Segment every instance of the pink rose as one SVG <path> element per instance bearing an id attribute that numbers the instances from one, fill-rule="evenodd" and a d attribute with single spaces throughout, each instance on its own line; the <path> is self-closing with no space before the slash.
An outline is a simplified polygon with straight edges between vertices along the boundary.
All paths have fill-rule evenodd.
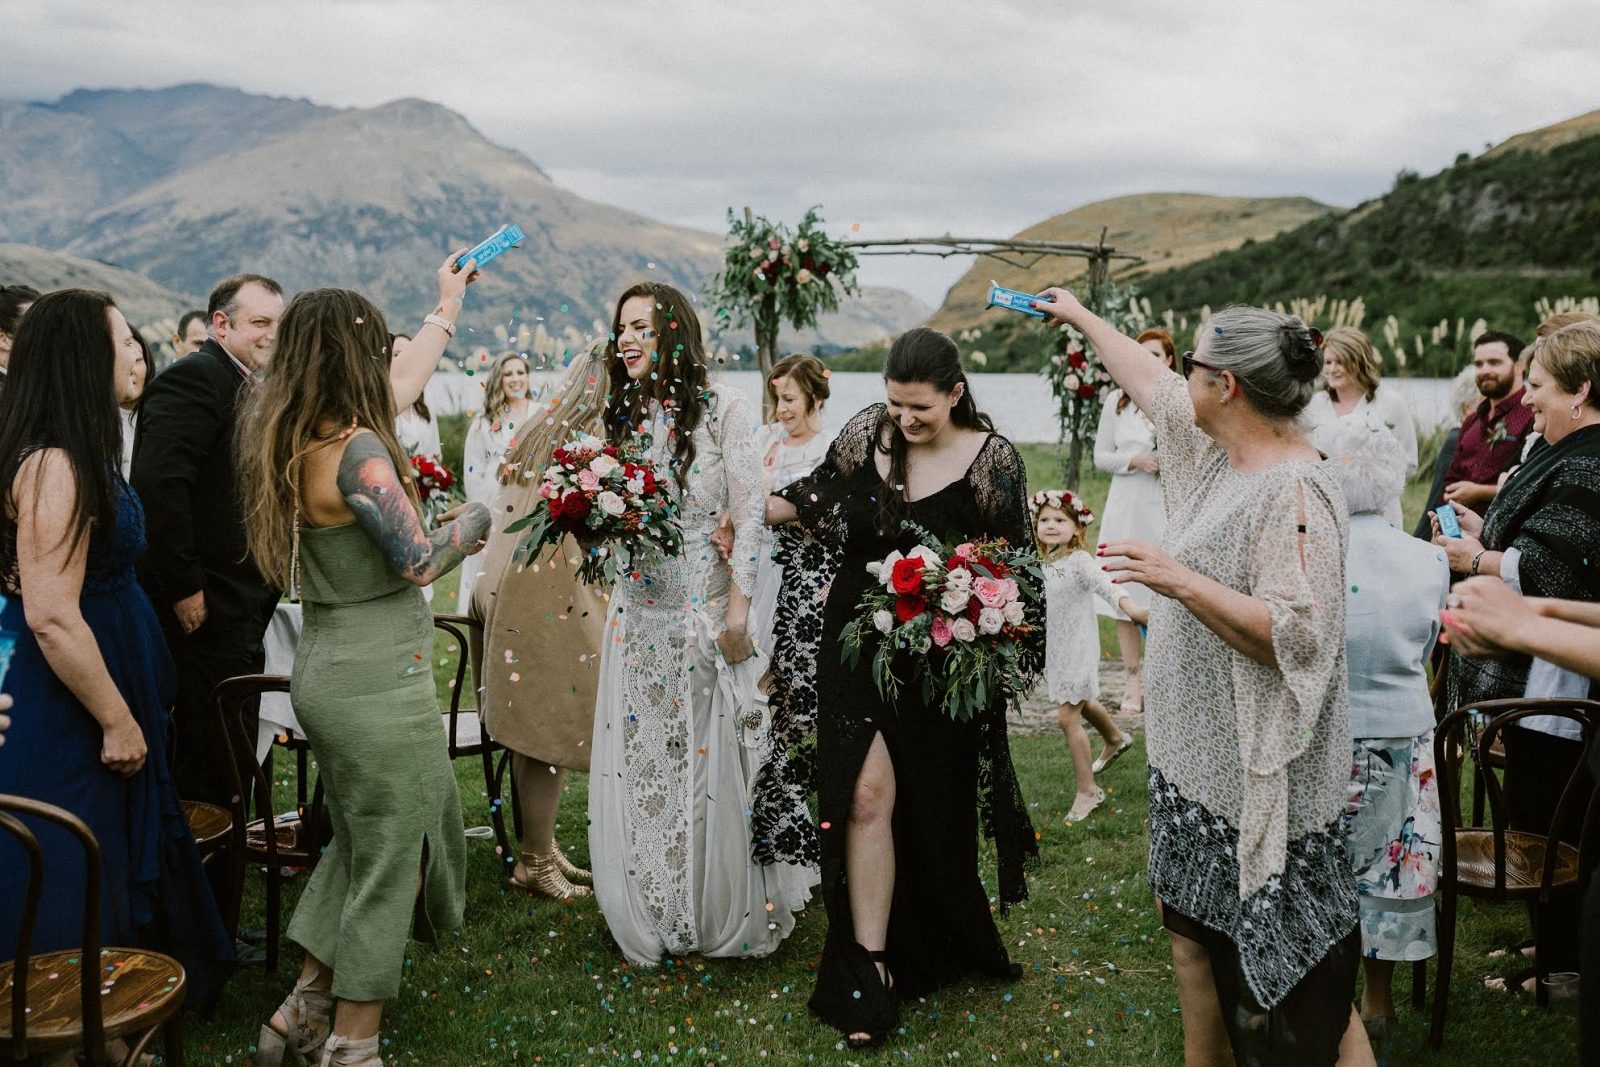
<path id="1" fill-rule="evenodd" d="M 1010 577 L 1006 577 L 999 580 L 1002 586 L 1003 598 L 1002 604 L 1008 604 L 1017 600 L 1020 595 L 1020 590 L 1015 580 Z"/>
<path id="2" fill-rule="evenodd" d="M 975 554 L 976 550 L 976 546 L 970 542 L 958 544 L 953 552 L 955 556 L 969 558 Z"/>
<path id="3" fill-rule="evenodd" d="M 953 638 L 949 618 L 942 614 L 936 614 L 932 625 L 931 634 L 932 640 L 935 646 L 942 648 L 947 646 Z"/>
<path id="4" fill-rule="evenodd" d="M 973 581 L 973 593 L 984 608 L 998 608 L 1006 602 L 1005 587 L 1002 579 L 979 577 Z"/>
<path id="5" fill-rule="evenodd" d="M 600 480 L 599 475 L 592 470 L 586 468 L 579 471 L 577 475 L 577 480 L 580 487 L 585 490 L 593 490 L 598 488 Z"/>

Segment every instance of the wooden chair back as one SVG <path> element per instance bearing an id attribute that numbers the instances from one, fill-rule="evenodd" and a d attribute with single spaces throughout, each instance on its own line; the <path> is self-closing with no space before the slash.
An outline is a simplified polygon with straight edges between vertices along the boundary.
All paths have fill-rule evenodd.
<path id="1" fill-rule="evenodd" d="M 29 875 L 14 959 L 10 1009 L 11 1057 L 19 1061 L 28 1060 L 28 981 L 32 952 L 31 940 L 43 887 L 44 854 L 38 839 L 18 815 L 24 815 L 55 824 L 74 836 L 84 851 L 86 877 L 82 931 L 79 948 L 84 965 L 80 967 L 81 1009 L 85 1054 L 89 1063 L 97 1067 L 106 1061 L 98 967 L 89 962 L 100 959 L 101 862 L 99 844 L 89 827 L 78 817 L 59 807 L 24 797 L 0 794 L 0 827 L 19 841 L 28 857 Z"/>

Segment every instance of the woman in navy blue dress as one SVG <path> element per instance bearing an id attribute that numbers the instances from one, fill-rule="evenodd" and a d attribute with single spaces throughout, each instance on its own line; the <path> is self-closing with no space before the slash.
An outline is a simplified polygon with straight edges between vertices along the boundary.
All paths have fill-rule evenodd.
<path id="1" fill-rule="evenodd" d="M 4 492 L 0 518 L 0 580 L 6 599 L 0 626 L 16 643 L 4 689 L 15 701 L 0 758 L 0 790 L 56 804 L 83 819 L 99 840 L 102 867 L 101 936 L 104 944 L 154 949 L 176 957 L 187 971 L 190 1004 L 211 1005 L 232 965 L 234 952 L 207 883 L 165 756 L 168 714 L 175 687 L 174 667 L 152 607 L 134 577 L 133 565 L 145 547 L 143 509 L 119 471 L 122 426 L 117 405 L 138 395 L 141 350 L 128 324 L 107 293 L 67 289 L 41 297 L 24 316 L 15 339 L 6 388 L 0 395 L 0 463 Z M 31 822 L 45 853 L 45 887 L 31 945 L 35 953 L 76 947 L 81 939 L 85 860 L 77 842 L 53 825 Z M 13 838 L 0 836 L 0 957 L 14 953 L 27 871 L 25 856 Z"/>

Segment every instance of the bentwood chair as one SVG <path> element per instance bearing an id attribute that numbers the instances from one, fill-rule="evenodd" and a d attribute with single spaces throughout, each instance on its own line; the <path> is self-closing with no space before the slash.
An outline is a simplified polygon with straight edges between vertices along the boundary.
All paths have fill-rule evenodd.
<path id="1" fill-rule="evenodd" d="M 1537 1004 L 1548 1006 L 1549 926 L 1537 920 L 1538 910 L 1555 899 L 1578 894 L 1595 859 L 1582 846 L 1595 819 L 1597 792 L 1581 796 L 1594 723 L 1600 722 L 1600 703 L 1574 699 L 1541 700 L 1517 698 L 1469 705 L 1448 714 L 1435 730 L 1434 747 L 1441 807 L 1442 843 L 1438 906 L 1439 953 L 1429 1040 L 1435 1048 L 1442 1046 L 1454 949 L 1457 900 L 1463 894 L 1491 902 L 1527 902 L 1535 909 Z M 1506 727 L 1536 714 L 1573 720 L 1582 730 L 1582 754 L 1565 785 L 1548 832 L 1539 833 L 1507 828 L 1506 786 L 1490 768 Z M 1489 803 L 1489 826 L 1464 823 L 1461 797 L 1463 764 L 1468 755 L 1473 759 Z M 1582 804 L 1585 830 L 1574 840 L 1563 840 L 1562 828 L 1570 825 Z"/>
<path id="2" fill-rule="evenodd" d="M 325 843 L 324 793 L 320 779 L 310 788 L 310 749 L 304 739 L 281 734 L 274 739 L 273 748 L 284 748 L 297 759 L 297 818 L 288 821 L 277 816 L 272 790 L 271 751 L 264 765 L 254 759 L 255 739 L 247 735 L 242 712 L 246 704 L 266 693 L 288 693 L 291 679 L 284 675 L 243 675 L 224 680 L 213 690 L 213 699 L 226 734 L 240 753 L 250 753 L 246 765 L 254 767 L 254 780 L 249 791 L 237 779 L 238 758 L 234 762 L 234 800 L 229 899 L 223 916 L 230 929 L 237 931 L 246 867 L 253 864 L 265 867 L 266 911 L 265 969 L 272 972 L 277 966 L 282 917 L 282 889 L 286 868 L 312 869 L 316 866 Z M 257 817 L 247 822 L 245 797 L 252 796 Z"/>
<path id="3" fill-rule="evenodd" d="M 515 861 L 515 852 L 510 846 L 506 831 L 504 813 L 506 801 L 501 787 L 510 753 L 487 736 L 477 704 L 477 671 L 473 672 L 474 687 L 467 684 L 469 661 L 474 647 L 481 647 L 483 630 L 481 622 L 467 616 L 448 614 L 434 614 L 434 626 L 454 640 L 457 653 L 453 677 L 450 682 L 448 708 L 443 714 L 450 760 L 475 757 L 480 759 L 491 822 L 495 836 L 497 853 L 506 865 Z M 469 702 L 465 694 L 470 687 L 475 695 Z M 517 822 L 517 814 L 513 803 L 513 821 Z M 520 833 L 520 824 L 513 827 Z"/>
<path id="4" fill-rule="evenodd" d="M 82 1049 L 85 1061 L 94 1067 L 106 1065 L 106 1041 L 123 1038 L 130 1046 L 123 1065 L 138 1063 L 156 1031 L 163 1031 L 166 1064 L 183 1067 L 182 1009 L 186 990 L 186 975 L 178 961 L 154 951 L 100 946 L 101 861 L 98 841 L 78 817 L 56 806 L 19 796 L 0 795 L 0 828 L 18 840 L 27 855 L 28 879 L 14 960 L 0 964 L 0 1052 L 18 1062 L 47 1053 Z M 75 836 L 84 853 L 86 875 L 82 932 L 77 948 L 34 955 L 31 942 L 44 885 L 45 854 L 33 830 L 18 815 L 53 824 Z"/>

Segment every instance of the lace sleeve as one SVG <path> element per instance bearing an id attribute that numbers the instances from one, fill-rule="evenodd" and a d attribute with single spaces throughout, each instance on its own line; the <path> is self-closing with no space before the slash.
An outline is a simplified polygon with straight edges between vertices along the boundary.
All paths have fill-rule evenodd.
<path id="1" fill-rule="evenodd" d="M 1245 772 L 1245 794 L 1240 823 L 1241 896 L 1250 895 L 1283 870 L 1287 850 L 1288 766 L 1313 743 L 1316 725 L 1330 696 L 1345 700 L 1344 631 L 1345 604 L 1343 563 L 1346 550 L 1342 503 L 1308 477 L 1287 481 L 1266 506 L 1265 516 L 1248 549 L 1252 563 L 1250 595 L 1268 604 L 1275 664 L 1262 664 L 1236 651 L 1231 654 L 1241 761 Z"/>
<path id="2" fill-rule="evenodd" d="M 747 597 L 753 593 L 760 554 L 765 504 L 764 485 L 750 402 L 742 393 L 728 392 L 718 420 L 723 463 L 727 486 L 727 508 L 735 533 L 735 547 L 729 562 L 733 580 Z"/>
<path id="3" fill-rule="evenodd" d="M 1161 483 L 1168 493 L 1183 492 L 1194 477 L 1203 455 L 1210 449 L 1216 447 L 1209 437 L 1194 424 L 1195 412 L 1185 379 L 1173 372 L 1166 372 L 1159 380 L 1153 392 L 1148 416 L 1155 430 L 1161 461 Z"/>
<path id="4" fill-rule="evenodd" d="M 798 513 L 797 523 L 804 531 L 820 541 L 833 544 L 842 544 L 847 533 L 845 506 L 851 492 L 850 482 L 864 465 L 871 462 L 880 418 L 884 410 L 884 404 L 874 404 L 854 415 L 833 441 L 824 459 L 810 474 L 777 491 L 776 495 L 794 505 Z"/>
<path id="5" fill-rule="evenodd" d="M 1012 545 L 1026 547 L 1032 544 L 1031 525 L 1028 506 L 1026 469 L 1019 453 L 1009 440 L 996 434 L 991 436 L 975 462 L 970 476 L 974 493 L 984 522 L 983 533 L 1006 538 Z"/>
<path id="6" fill-rule="evenodd" d="M 1077 579 L 1085 592 L 1098 596 L 1111 608 L 1120 611 L 1119 603 L 1122 597 L 1127 595 L 1126 590 L 1112 583 L 1110 577 L 1087 551 L 1078 551 L 1069 556 L 1069 561 L 1077 571 Z"/>

